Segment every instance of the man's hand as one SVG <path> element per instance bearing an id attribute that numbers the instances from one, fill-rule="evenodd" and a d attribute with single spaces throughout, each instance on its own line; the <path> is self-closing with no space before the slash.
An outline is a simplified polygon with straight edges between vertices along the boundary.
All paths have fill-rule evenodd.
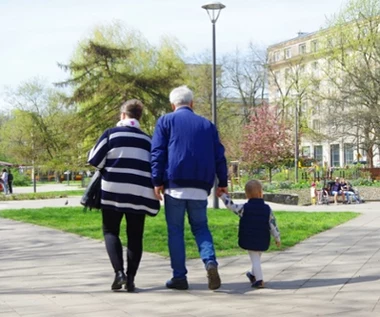
<path id="1" fill-rule="evenodd" d="M 219 197 L 223 194 L 223 193 L 228 194 L 228 187 L 218 187 L 216 191 L 216 196 Z"/>
<path id="2" fill-rule="evenodd" d="M 276 241 L 276 245 L 279 249 L 281 246 L 281 241 Z"/>
<path id="3" fill-rule="evenodd" d="M 164 187 L 163 185 L 161 186 L 155 186 L 154 189 L 154 193 L 157 199 L 161 201 L 162 201 L 163 197 L 162 196 L 164 192 Z"/>

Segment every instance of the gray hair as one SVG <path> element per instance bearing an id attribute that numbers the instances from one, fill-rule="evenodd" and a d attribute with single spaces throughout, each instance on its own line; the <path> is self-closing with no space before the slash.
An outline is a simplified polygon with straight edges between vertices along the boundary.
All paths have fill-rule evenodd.
<path id="1" fill-rule="evenodd" d="M 170 103 L 175 106 L 181 106 L 181 105 L 185 106 L 189 106 L 193 100 L 193 93 L 188 87 L 184 85 L 176 88 L 172 90 L 169 96 Z"/>

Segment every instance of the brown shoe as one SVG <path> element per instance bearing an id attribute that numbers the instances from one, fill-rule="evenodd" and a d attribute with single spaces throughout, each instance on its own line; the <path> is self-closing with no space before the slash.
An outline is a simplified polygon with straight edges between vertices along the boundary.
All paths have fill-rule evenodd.
<path id="1" fill-rule="evenodd" d="M 216 263 L 211 262 L 207 264 L 206 268 L 207 272 L 208 284 L 208 288 L 211 290 L 215 290 L 221 287 L 221 280 L 219 275 Z"/>

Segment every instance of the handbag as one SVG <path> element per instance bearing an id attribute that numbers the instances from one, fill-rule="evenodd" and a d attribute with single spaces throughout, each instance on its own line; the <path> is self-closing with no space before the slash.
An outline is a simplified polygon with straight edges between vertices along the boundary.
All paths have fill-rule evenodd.
<path id="1" fill-rule="evenodd" d="M 103 169 L 99 170 L 97 170 L 91 178 L 91 179 L 80 201 L 81 204 L 85 207 L 84 210 L 91 209 L 89 210 L 96 209 L 101 209 L 101 189 L 102 171 Z M 107 138 L 107 143 L 109 142 L 109 138 L 110 132 L 108 129 Z"/>
<path id="2" fill-rule="evenodd" d="M 87 208 L 91 210 L 94 209 L 100 209 L 101 207 L 101 184 L 102 174 L 100 170 L 99 170 L 94 173 L 80 201 L 80 203 L 85 207 L 85 211 Z"/>

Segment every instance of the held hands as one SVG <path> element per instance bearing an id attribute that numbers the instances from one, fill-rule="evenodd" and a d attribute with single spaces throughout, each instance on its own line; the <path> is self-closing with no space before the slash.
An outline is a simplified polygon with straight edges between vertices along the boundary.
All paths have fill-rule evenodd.
<path id="1" fill-rule="evenodd" d="M 157 199 L 161 201 L 162 201 L 163 197 L 162 199 L 162 196 L 164 192 L 164 187 L 163 185 L 161 186 L 155 186 L 154 189 L 154 193 Z"/>
<path id="2" fill-rule="evenodd" d="M 216 196 L 219 197 L 223 194 L 223 193 L 228 194 L 228 187 L 218 187 L 216 191 Z"/>
<path id="3" fill-rule="evenodd" d="M 281 241 L 276 241 L 276 245 L 279 249 L 281 246 Z"/>

